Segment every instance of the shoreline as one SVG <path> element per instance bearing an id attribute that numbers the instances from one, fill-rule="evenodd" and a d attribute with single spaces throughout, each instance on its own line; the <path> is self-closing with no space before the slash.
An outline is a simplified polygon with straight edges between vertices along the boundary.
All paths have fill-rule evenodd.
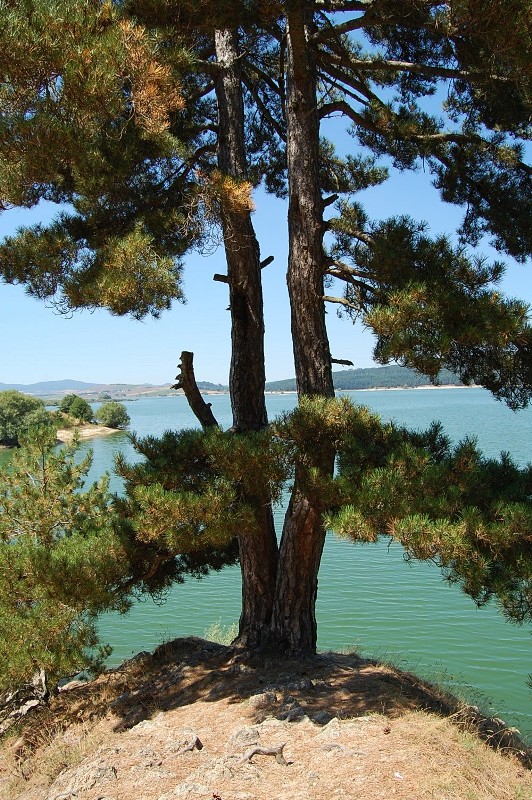
<path id="1" fill-rule="evenodd" d="M 76 432 L 81 440 L 83 440 L 99 436 L 105 436 L 116 433 L 120 433 L 121 429 L 112 428 L 101 425 L 89 425 L 85 426 L 79 426 L 67 429 L 57 429 L 56 436 L 59 442 L 70 443 L 73 439 Z"/>

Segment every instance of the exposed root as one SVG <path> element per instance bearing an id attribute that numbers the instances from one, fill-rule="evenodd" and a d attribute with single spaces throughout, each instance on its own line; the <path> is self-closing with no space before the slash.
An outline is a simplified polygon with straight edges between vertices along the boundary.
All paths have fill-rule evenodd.
<path id="1" fill-rule="evenodd" d="M 274 756 L 278 764 L 285 766 L 288 764 L 283 755 L 283 750 L 287 743 L 284 743 L 276 747 L 266 748 L 255 746 L 248 749 L 239 762 L 243 763 L 251 760 L 254 755 Z"/>

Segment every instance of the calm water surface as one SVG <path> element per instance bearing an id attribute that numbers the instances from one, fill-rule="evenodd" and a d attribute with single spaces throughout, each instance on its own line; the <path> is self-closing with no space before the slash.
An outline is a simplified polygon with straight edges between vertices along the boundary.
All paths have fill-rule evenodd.
<path id="1" fill-rule="evenodd" d="M 530 631 L 505 622 L 494 605 L 480 610 L 455 587 L 444 584 L 436 567 L 422 563 L 405 564 L 399 545 L 355 545 L 328 535 L 319 577 L 318 607 L 319 647 L 323 649 L 357 648 L 365 655 L 374 655 L 449 685 L 452 690 L 517 726 L 526 737 L 532 738 L 532 692 L 526 685 L 527 675 L 532 672 Z M 369 406 L 387 420 L 392 419 L 413 428 L 426 428 L 434 418 L 441 420 L 448 435 L 456 441 L 467 435 L 475 435 L 484 454 L 496 456 L 504 449 L 522 466 L 532 460 L 532 408 L 514 414 L 481 389 L 419 389 L 415 390 L 347 392 L 354 401 Z M 126 616 L 106 615 L 100 625 L 103 639 L 115 648 L 109 663 L 116 664 L 141 650 L 150 650 L 164 640 L 190 634 L 202 635 L 207 627 L 218 622 L 226 626 L 238 620 L 240 605 L 240 580 L 238 568 L 228 568 L 201 581 L 190 580 L 172 590 L 163 606 L 156 606 L 150 599 L 140 603 Z M 127 404 L 132 429 L 141 435 L 160 434 L 165 430 L 196 425 L 183 397 L 141 399 Z M 90 477 L 94 478 L 111 468 L 115 452 L 124 451 L 132 459 L 136 458 L 126 434 L 120 433 L 92 441 L 94 461 Z M 228 396 L 210 396 L 214 413 L 221 425 L 230 425 L 230 406 Z M 295 405 L 295 395 L 269 395 L 268 406 L 270 417 Z M 282 524 L 282 510 L 275 515 L 279 531 Z M 116 477 L 112 488 L 120 490 Z"/>

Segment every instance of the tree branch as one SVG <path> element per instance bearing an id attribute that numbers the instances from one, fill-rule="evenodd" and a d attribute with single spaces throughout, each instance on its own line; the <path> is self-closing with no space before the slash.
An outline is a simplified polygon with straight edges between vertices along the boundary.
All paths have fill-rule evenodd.
<path id="1" fill-rule="evenodd" d="M 316 0 L 315 4 L 318 9 L 321 10 L 333 12 L 350 11 L 366 11 L 374 5 L 374 0 Z"/>
<path id="2" fill-rule="evenodd" d="M 364 117 L 358 113 L 344 100 L 340 100 L 324 104 L 319 110 L 320 120 L 333 113 L 338 112 L 348 117 L 356 124 L 379 135 L 383 135 L 383 131 Z"/>
<path id="3" fill-rule="evenodd" d="M 330 85 L 329 86 L 365 106 L 369 106 L 370 104 L 368 99 L 355 92 L 350 89 L 348 89 L 346 84 L 342 85 L 342 81 L 334 77 L 323 70 L 318 70 L 319 78 L 323 81 Z"/>
<path id="4" fill-rule="evenodd" d="M 354 366 L 354 362 L 344 359 L 336 359 L 331 357 L 331 363 L 338 364 L 346 366 Z"/>
<path id="5" fill-rule="evenodd" d="M 335 57 L 336 63 L 332 63 L 330 59 L 333 58 L 333 53 L 324 54 L 323 50 L 320 54 L 319 62 L 325 74 L 327 74 L 332 78 L 349 87 L 362 96 L 359 101 L 366 104 L 373 99 L 379 99 L 371 92 L 370 88 L 363 83 L 355 76 L 342 71 L 341 67 L 346 66 L 349 70 L 349 62 L 340 55 Z"/>
<path id="6" fill-rule="evenodd" d="M 322 201 L 323 207 L 324 209 L 338 200 L 338 194 L 333 194 L 326 198 L 323 198 Z"/>
<path id="7" fill-rule="evenodd" d="M 269 123 L 283 142 L 286 142 L 286 133 L 278 122 L 271 113 L 257 91 L 256 87 L 252 80 L 248 79 L 245 73 L 243 73 L 243 82 L 246 87 L 252 96 L 259 110 L 263 116 Z"/>
<path id="8" fill-rule="evenodd" d="M 210 60 L 196 58 L 194 61 L 194 66 L 202 67 L 202 70 L 210 75 L 217 75 L 224 66 L 215 61 L 208 61 Z"/>
<path id="9" fill-rule="evenodd" d="M 176 375 L 177 383 L 170 388 L 183 390 L 191 409 L 204 429 L 210 427 L 219 426 L 211 410 L 211 404 L 205 403 L 197 386 L 193 366 L 193 352 L 182 351 L 181 356 L 181 363 L 177 366 L 180 371 L 178 377 Z"/>
<path id="10" fill-rule="evenodd" d="M 333 303 L 335 304 L 339 304 L 352 309 L 359 312 L 359 307 L 345 298 L 334 297 L 330 296 L 323 296 L 322 299 L 325 302 Z"/>
<path id="11" fill-rule="evenodd" d="M 195 93 L 186 96 L 185 102 L 191 104 L 196 102 L 204 97 L 214 90 L 214 81 L 209 81 L 208 83 Z"/>
<path id="12" fill-rule="evenodd" d="M 261 79 L 275 94 L 280 95 L 281 91 L 280 86 L 265 72 L 256 65 L 256 63 L 247 63 L 246 61 L 246 66 L 258 75 Z"/>
<path id="13" fill-rule="evenodd" d="M 327 264 L 324 274 L 328 274 L 334 277 L 346 279 L 347 278 L 354 278 L 363 279 L 364 275 L 350 267 L 342 262 L 334 260 L 330 260 Z"/>
<path id="14" fill-rule="evenodd" d="M 358 18 L 350 20 L 338 25 L 333 25 L 329 28 L 324 28 L 319 31 L 312 37 L 314 42 L 321 42 L 332 37 L 336 39 L 340 36 L 359 29 L 366 27 L 366 22 L 363 16 Z"/>
<path id="15" fill-rule="evenodd" d="M 393 72 L 404 71 L 429 77 L 441 77 L 466 81 L 473 83 L 484 83 L 489 80 L 495 80 L 507 83 L 512 81 L 512 79 L 504 76 L 493 74 L 488 75 L 480 72 L 472 72 L 465 70 L 434 66 L 410 62 L 394 60 L 372 60 L 372 61 L 361 59 L 354 60 L 350 59 L 349 62 L 351 67 L 357 71 L 378 71 Z"/>

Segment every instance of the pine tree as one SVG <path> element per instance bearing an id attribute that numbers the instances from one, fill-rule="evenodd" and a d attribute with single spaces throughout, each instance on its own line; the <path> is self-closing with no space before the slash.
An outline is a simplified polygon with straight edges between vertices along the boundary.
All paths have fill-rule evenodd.
<path id="1" fill-rule="evenodd" d="M 502 297 L 496 286 L 504 270 L 502 263 L 488 264 L 473 250 L 486 235 L 500 252 L 524 261 L 530 254 L 531 169 L 524 159 L 524 144 L 530 136 L 531 43 L 526 0 L 516 0 L 509 15 L 503 3 L 366 0 L 293 0 L 289 2 L 155 3 L 134 0 L 115 6 L 116 24 L 150 33 L 156 49 L 153 56 L 183 102 L 165 112 L 163 130 L 147 131 L 141 117 L 124 119 L 115 109 L 87 140 L 103 168 L 94 173 L 80 167 L 68 185 L 51 177 L 40 195 L 71 200 L 75 209 L 48 228 L 24 231 L 0 247 L 0 268 L 6 281 L 23 282 L 38 296 L 55 297 L 70 307 L 103 304 L 114 313 L 157 314 L 178 294 L 177 281 L 181 256 L 219 228 L 225 245 L 232 320 L 231 396 L 235 425 L 222 439 L 238 453 L 243 437 L 251 439 L 246 458 L 255 463 L 252 434 L 265 426 L 260 254 L 250 219 L 250 188 L 262 180 L 269 190 L 288 198 L 289 288 L 297 387 L 300 395 L 321 398 L 312 412 L 302 402 L 297 443 L 287 448 L 293 464 L 293 487 L 279 550 L 274 542 L 269 498 L 274 486 L 267 470 L 253 488 L 237 473 L 213 475 L 214 485 L 245 505 L 248 515 L 239 535 L 245 604 L 238 637 L 245 645 L 306 653 L 315 650 L 317 577 L 324 539 L 324 514 L 342 530 L 350 527 L 334 505 L 344 503 L 371 518 L 370 508 L 346 493 L 325 499 L 333 478 L 333 466 L 344 445 L 332 435 L 341 407 L 333 405 L 332 359 L 326 331 L 324 302 L 333 303 L 352 319 L 360 319 L 376 336 L 375 358 L 383 363 L 394 360 L 435 377 L 442 367 L 451 368 L 463 381 L 479 383 L 515 409 L 528 403 L 532 386 L 532 332 L 525 304 Z M 424 165 L 444 200 L 466 209 L 457 237 L 430 237 L 424 223 L 399 214 L 390 220 L 370 220 L 356 195 L 386 179 L 388 170 L 410 170 Z M 125 513 L 140 532 L 144 505 L 173 508 L 180 492 L 196 491 L 196 474 L 168 473 L 182 442 L 138 443 L 150 452 L 148 473 L 138 474 L 121 465 L 131 482 Z M 444 567 L 467 563 L 467 526 L 449 517 L 446 530 L 464 531 L 464 548 L 453 555 L 437 532 L 436 510 L 411 507 L 394 491 L 384 495 L 391 515 L 367 522 L 374 535 L 387 532 L 396 515 L 419 522 L 394 527 L 416 557 L 439 557 Z M 354 152 L 342 159 L 322 134 L 324 121 L 339 114 L 350 123 Z M 180 548 L 170 522 L 160 528 L 155 563 L 162 567 Z M 464 577 L 463 584 L 476 597 L 504 590 L 479 566 L 479 583 Z M 356 461 L 364 453 L 349 448 L 355 465 L 346 470 L 356 488 Z M 486 537 L 497 537 L 496 515 L 485 524 Z M 376 499 L 381 465 L 371 462 Z M 121 125 L 119 143 L 101 134 Z M 199 408 L 203 426 L 215 427 L 215 420 Z M 123 95 L 131 110 L 133 93 L 126 82 Z M 520 587 L 531 580 L 525 569 L 516 579 Z M 179 383 L 194 387 L 183 367 Z M 209 519 L 215 546 L 220 529 Z M 202 436 L 193 442 L 201 455 L 205 446 Z M 435 549 L 419 545 L 417 530 Z M 197 553 L 210 544 L 200 536 Z"/>
<path id="2" fill-rule="evenodd" d="M 46 675 L 50 689 L 59 678 L 98 666 L 110 650 L 104 646 L 97 648 L 96 617 L 102 610 L 113 609 L 123 611 L 128 607 L 127 591 L 128 563 L 127 552 L 116 527 L 116 519 L 111 510 L 107 475 L 85 490 L 84 481 L 91 462 L 90 455 L 76 464 L 76 442 L 54 453 L 56 443 L 55 428 L 47 426 L 30 429 L 21 439 L 21 447 L 0 472 L 0 627 L 4 655 L 0 662 L 0 693 L 17 692 L 25 685 L 31 685 L 35 675 Z"/>

